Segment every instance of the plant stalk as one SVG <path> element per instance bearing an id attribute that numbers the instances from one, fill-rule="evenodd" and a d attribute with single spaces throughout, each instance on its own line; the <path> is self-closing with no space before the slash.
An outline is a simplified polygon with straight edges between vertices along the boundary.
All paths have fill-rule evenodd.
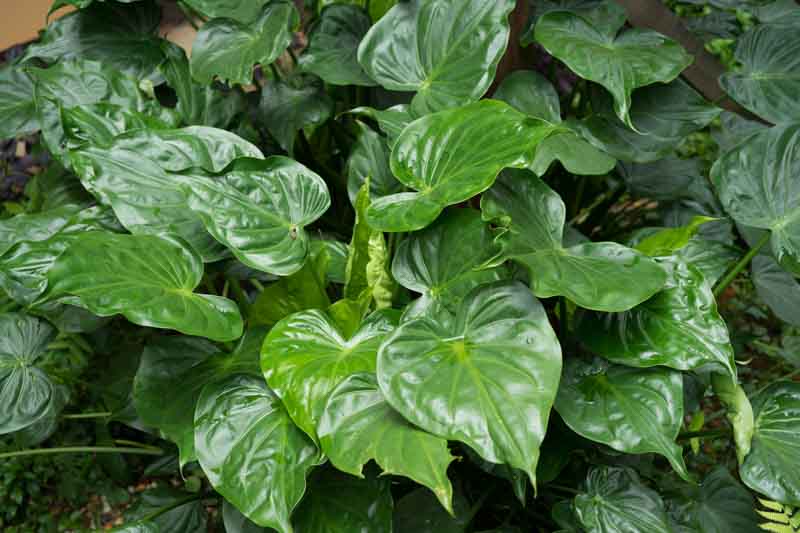
<path id="1" fill-rule="evenodd" d="M 162 450 L 122 447 L 84 446 L 76 446 L 72 447 L 42 448 L 23 450 L 12 452 L 0 453 L 0 459 L 4 459 L 16 457 L 40 455 L 46 455 L 66 453 L 119 453 L 149 455 L 163 455 L 164 451 Z"/>
<path id="2" fill-rule="evenodd" d="M 77 413 L 63 414 L 62 417 L 64 419 L 85 419 L 106 418 L 112 416 L 113 413 L 109 412 L 92 412 L 88 413 Z"/>
<path id="3" fill-rule="evenodd" d="M 738 275 L 751 261 L 767 243 L 771 237 L 771 233 L 767 231 L 754 247 L 752 247 L 744 257 L 737 263 L 734 266 L 714 288 L 713 292 L 715 297 L 718 297 Z"/>

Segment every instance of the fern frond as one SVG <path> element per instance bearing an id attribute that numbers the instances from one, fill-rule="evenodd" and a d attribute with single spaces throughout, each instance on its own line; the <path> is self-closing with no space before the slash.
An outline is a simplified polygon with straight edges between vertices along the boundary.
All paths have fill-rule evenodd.
<path id="1" fill-rule="evenodd" d="M 773 501 L 759 498 L 758 501 L 766 510 L 756 509 L 757 513 L 769 521 L 759 525 L 760 529 L 775 533 L 800 533 L 800 512 L 796 508 Z"/>

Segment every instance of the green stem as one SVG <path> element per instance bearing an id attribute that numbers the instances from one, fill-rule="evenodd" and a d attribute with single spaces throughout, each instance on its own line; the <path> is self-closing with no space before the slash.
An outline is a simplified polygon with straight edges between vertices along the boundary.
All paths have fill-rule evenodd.
<path id="1" fill-rule="evenodd" d="M 263 292 L 265 288 L 263 284 L 259 281 L 255 279 L 250 279 L 249 281 L 259 292 Z"/>
<path id="2" fill-rule="evenodd" d="M 163 450 L 156 450 L 137 448 L 120 447 L 86 446 L 76 446 L 74 447 L 42 448 L 22 450 L 13 452 L 0 453 L 0 459 L 4 459 L 16 457 L 68 453 L 119 453 L 149 455 L 163 455 Z"/>
<path id="3" fill-rule="evenodd" d="M 685 432 L 679 434 L 677 438 L 679 440 L 686 440 L 694 438 L 715 438 L 730 435 L 730 430 L 725 428 L 719 429 L 704 430 Z"/>
<path id="4" fill-rule="evenodd" d="M 62 417 L 64 419 L 85 419 L 106 418 L 112 416 L 113 413 L 109 412 L 92 412 L 88 413 L 77 413 L 63 414 Z"/>
<path id="5" fill-rule="evenodd" d="M 242 309 L 244 315 L 248 317 L 249 313 L 250 302 L 247 296 L 243 290 L 238 279 L 231 277 L 226 280 L 229 285 L 231 291 L 234 298 Z"/>
<path id="6" fill-rule="evenodd" d="M 288 46 L 286 50 L 291 58 L 295 67 L 299 64 L 298 59 L 294 52 L 291 48 L 291 46 Z"/>
<path id="7" fill-rule="evenodd" d="M 737 263 L 734 266 L 715 287 L 713 293 L 718 297 L 759 252 L 767 243 L 770 239 L 771 233 L 767 231 L 754 247 L 750 249 L 746 255 Z"/>
<path id="8" fill-rule="evenodd" d="M 125 439 L 114 439 L 114 443 L 121 446 L 125 446 L 138 448 L 151 450 L 155 451 L 162 452 L 161 448 L 151 445 Z"/>
<path id="9" fill-rule="evenodd" d="M 544 487 L 549 488 L 550 488 L 572 494 L 576 494 L 576 495 L 581 493 L 580 491 L 574 488 L 556 484 L 548 484 Z"/>

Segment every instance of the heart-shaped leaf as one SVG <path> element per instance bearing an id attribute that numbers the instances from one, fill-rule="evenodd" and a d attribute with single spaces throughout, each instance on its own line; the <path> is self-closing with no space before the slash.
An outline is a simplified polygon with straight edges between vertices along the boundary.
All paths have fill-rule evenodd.
<path id="1" fill-rule="evenodd" d="M 566 208 L 559 195 L 533 174 L 523 171 L 506 171 L 491 189 L 480 199 L 484 219 L 498 223 L 502 228 L 496 240 L 502 250 L 494 262 L 501 262 L 506 259 L 515 259 L 530 268 L 532 289 L 538 297 L 565 296 L 581 307 L 610 312 L 627 310 L 647 300 L 664 286 L 666 274 L 661 266 L 640 252 L 612 242 L 584 243 L 566 248 L 562 245 Z"/>
<path id="2" fill-rule="evenodd" d="M 261 378 L 239 374 L 208 384 L 201 392 L 195 412 L 195 447 L 200 464 L 213 487 L 248 518 L 258 525 L 275 528 L 281 533 L 291 533 L 290 515 L 304 494 L 306 487 L 306 477 L 310 470 L 321 462 L 321 455 L 314 443 L 293 424 L 280 400 L 267 386 Z"/>
<path id="3" fill-rule="evenodd" d="M 607 445 L 619 451 L 632 454 L 657 453 L 667 458 L 677 473 L 688 480 L 689 475 L 682 457 L 682 448 L 674 443 L 683 422 L 683 380 L 680 372 L 662 368 L 639 369 L 608 364 L 600 359 L 590 363 L 577 359 L 570 359 L 566 365 L 555 406 L 558 412 L 571 429 L 584 437 Z"/>
<path id="4" fill-rule="evenodd" d="M 251 84 L 253 77 L 253 66 L 258 63 L 267 66 L 275 61 L 291 42 L 292 32 L 299 22 L 299 16 L 293 3 L 288 0 L 272 0 L 266 3 L 255 20 L 247 22 L 226 18 L 213 19 L 201 27 L 192 46 L 191 69 L 193 78 L 201 83 L 208 84 L 216 77 L 223 81 L 244 85 Z"/>
<path id="5" fill-rule="evenodd" d="M 372 459 L 382 468 L 385 474 L 396 474 L 408 477 L 432 490 L 444 508 L 452 513 L 452 487 L 446 473 L 448 466 L 453 459 L 448 449 L 447 441 L 414 427 L 388 404 L 379 389 L 375 375 L 368 373 L 353 374 L 340 383 L 330 394 L 318 427 L 318 432 L 322 449 L 336 468 L 353 475 L 362 476 L 363 466 Z"/>
<path id="6" fill-rule="evenodd" d="M 767 255 L 760 254 L 754 258 L 751 264 L 752 280 L 759 296 L 763 300 L 776 316 L 785 322 L 800 327 L 800 282 L 790 273 L 782 269 L 776 261 Z"/>
<path id="7" fill-rule="evenodd" d="M 258 17 L 264 5 L 270 2 L 269 0 L 185 0 L 185 4 L 198 13 L 210 19 L 219 18 L 223 18 L 232 19 L 246 24 L 252 21 Z"/>
<path id="8" fill-rule="evenodd" d="M 536 466 L 550 411 L 557 390 L 561 365 L 561 349 L 542 306 L 524 285 L 514 282 L 498 282 L 480 285 L 466 296 L 453 317 L 446 312 L 430 313 L 403 323 L 382 343 L 378 357 L 378 382 L 387 401 L 408 420 L 423 429 L 446 439 L 464 442 L 488 461 L 507 464 L 524 471 L 535 485 Z"/>
<path id="9" fill-rule="evenodd" d="M 496 68 L 506 48 L 509 37 L 508 16 L 515 4 L 512 0 L 498 0 L 490 2 L 479 0 L 464 0 L 457 2 L 445 0 L 415 0 L 397 3 L 366 35 L 358 48 L 358 61 L 370 77 L 387 89 L 398 91 L 417 91 L 410 108 L 419 116 L 478 100 L 488 89 L 495 76 Z"/>
<path id="10" fill-rule="evenodd" d="M 289 414 L 297 425 L 311 437 L 318 442 L 316 429 L 330 393 L 343 379 L 356 372 L 375 372 L 378 347 L 385 336 L 395 327 L 389 314 L 378 312 L 374 313 L 364 321 L 359 329 L 347 339 L 338 327 L 324 311 L 312 310 L 296 313 L 282 320 L 272 328 L 264 343 L 261 354 L 261 366 L 267 382 L 284 403 Z"/>
<path id="11" fill-rule="evenodd" d="M 665 83 L 673 80 L 692 63 L 692 57 L 677 43 L 652 30 L 634 29 L 620 32 L 626 20 L 625 9 L 615 2 L 606 1 L 591 7 L 573 11 L 559 10 L 549 11 L 537 20 L 534 37 L 548 52 L 565 63 L 573 71 L 583 78 L 603 85 L 613 96 L 615 114 L 631 129 L 637 129 L 630 116 L 632 90 L 636 88 L 659 82 Z"/>
<path id="12" fill-rule="evenodd" d="M 418 230 L 430 224 L 446 206 L 462 202 L 489 188 L 501 170 L 508 167 L 525 168 L 532 160 L 536 146 L 553 131 L 554 126 L 519 112 L 501 101 L 483 100 L 476 103 L 426 116 L 413 122 L 404 129 L 393 148 L 390 163 L 392 172 L 400 182 L 418 192 L 396 194 L 379 198 L 370 207 L 368 218 L 370 225 L 379 230 L 396 232 Z"/>
<path id="13" fill-rule="evenodd" d="M 44 296 L 48 300 L 59 298 L 81 306 L 100 316 L 123 315 L 133 323 L 150 327 L 174 329 L 189 335 L 197 335 L 220 341 L 232 340 L 241 336 L 243 327 L 242 319 L 235 302 L 222 297 L 193 293 L 204 273 L 202 261 L 196 253 L 178 240 L 147 235 L 122 235 L 103 232 L 90 232 L 79 235 L 57 259 L 47 273 L 48 291 Z"/>

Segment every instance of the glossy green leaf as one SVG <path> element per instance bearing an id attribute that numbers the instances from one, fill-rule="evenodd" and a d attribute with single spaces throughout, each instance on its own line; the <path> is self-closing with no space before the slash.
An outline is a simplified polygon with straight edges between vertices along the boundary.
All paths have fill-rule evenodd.
<path id="1" fill-rule="evenodd" d="M 233 19 L 242 23 L 249 23 L 258 17 L 264 5 L 271 0 L 184 0 L 184 3 L 193 10 L 210 19 L 217 18 L 222 18 Z"/>
<path id="2" fill-rule="evenodd" d="M 695 216 L 689 224 L 685 226 L 674 228 L 665 228 L 660 230 L 653 234 L 648 236 L 636 244 L 635 248 L 640 251 L 651 257 L 670 255 L 686 246 L 691 238 L 695 236 L 702 225 L 715 220 L 713 217 Z"/>
<path id="3" fill-rule="evenodd" d="M 223 353 L 213 344 L 203 338 L 177 336 L 159 338 L 145 347 L 133 385 L 133 399 L 136 411 L 144 424 L 157 428 L 168 438 L 177 444 L 180 452 L 180 461 L 183 465 L 194 459 L 194 410 L 202 389 L 205 385 L 229 375 L 243 372 L 260 377 L 259 356 L 261 343 L 266 335 L 264 327 L 248 331 L 231 353 Z M 168 395 L 169 403 L 163 402 Z"/>
<path id="4" fill-rule="evenodd" d="M 738 249 L 721 242 L 702 239 L 703 238 L 695 237 L 673 255 L 700 270 L 707 282 L 713 285 L 722 277 L 731 265 L 741 258 L 741 254 Z"/>
<path id="5" fill-rule="evenodd" d="M 789 261 L 800 264 L 800 172 L 800 124 L 776 126 L 759 132 L 747 138 L 745 142 L 723 154 L 715 163 L 711 171 L 711 178 L 718 191 L 720 200 L 724 208 L 737 223 L 756 228 L 772 230 L 771 242 L 774 255 L 779 262 Z"/>
<path id="6" fill-rule="evenodd" d="M 454 318 L 445 311 L 427 314 L 403 323 L 382 343 L 378 358 L 378 381 L 387 401 L 408 420 L 423 429 L 446 439 L 464 442 L 489 462 L 506 464 L 524 471 L 535 486 L 536 466 L 550 411 L 557 390 L 561 365 L 561 348 L 542 307 L 525 286 L 515 282 L 497 282 L 478 286 L 464 298 Z"/>
<path id="7" fill-rule="evenodd" d="M 496 240 L 501 250 L 494 262 L 515 259 L 530 268 L 532 289 L 538 297 L 564 296 L 584 308 L 610 312 L 627 310 L 650 298 L 664 286 L 666 274 L 661 266 L 642 253 L 613 242 L 585 243 L 565 248 L 562 243 L 566 212 L 564 203 L 557 193 L 532 174 L 522 171 L 507 171 L 481 199 L 483 219 L 497 223 L 501 228 Z"/>
<path id="8" fill-rule="evenodd" d="M 349 532 L 392 533 L 392 510 L 393 506 L 389 479 L 368 474 L 365 479 L 359 479 L 342 473 L 330 468 L 323 468 L 314 472 L 310 478 L 308 493 L 294 515 L 295 533 L 322 533 Z"/>
<path id="9" fill-rule="evenodd" d="M 310 75 L 298 75 L 293 77 L 288 81 L 272 81 L 263 88 L 259 108 L 259 115 L 268 131 L 283 149 L 291 155 L 294 153 L 294 144 L 299 131 L 323 124 L 333 113 L 333 102 L 326 92 L 318 79 Z"/>
<path id="10" fill-rule="evenodd" d="M 375 372 L 378 347 L 381 342 L 394 327 L 393 321 L 388 314 L 377 312 L 368 317 L 351 337 L 345 338 L 338 326 L 323 311 L 312 310 L 297 313 L 285 318 L 272 328 L 264 343 L 261 354 L 261 366 L 268 384 L 283 401 L 292 420 L 307 434 L 318 442 L 316 430 L 330 392 L 344 379 L 355 372 Z"/>
<path id="11" fill-rule="evenodd" d="M 393 533 L 464 533 L 469 524 L 470 516 L 469 503 L 460 491 L 455 491 L 453 503 L 453 513 L 448 513 L 439 503 L 429 491 L 423 488 L 418 488 L 402 497 L 395 505 L 393 521 Z"/>
<path id="12" fill-rule="evenodd" d="M 311 29 L 308 35 L 309 43 L 299 62 L 301 68 L 316 75 L 328 83 L 334 85 L 350 85 L 371 86 L 376 84 L 364 71 L 357 60 L 358 45 L 371 26 L 372 22 L 368 14 L 362 9 L 355 6 L 334 4 L 323 11 L 319 20 Z"/>
<path id="13" fill-rule="evenodd" d="M 579 133 L 572 129 L 569 122 L 562 122 L 559 98 L 554 88 L 546 78 L 534 71 L 517 71 L 510 74 L 500 85 L 492 97 L 506 102 L 516 109 L 531 116 L 564 126 L 561 130 L 541 142 L 536 150 L 536 156 L 530 168 L 541 177 L 555 160 L 559 160 L 570 173 L 578 175 L 590 175 L 605 174 L 614 168 L 616 160 L 588 143 Z"/>
<path id="14" fill-rule="evenodd" d="M 410 108 L 419 116 L 476 101 L 487 91 L 494 78 L 497 66 L 506 48 L 510 33 L 507 18 L 514 6 L 513 0 L 500 0 L 489 2 L 478 0 L 416 0 L 397 4 L 366 34 L 358 49 L 358 61 L 369 76 L 387 89 L 398 91 L 417 91 Z"/>
<path id="15" fill-rule="evenodd" d="M 0 138 L 6 139 L 33 133 L 39 129 L 39 124 L 36 113 L 35 103 L 32 96 L 33 92 L 33 83 L 26 73 L 18 66 L 7 65 L 0 69 L 0 114 L 4 119 L 0 127 Z"/>
<path id="16" fill-rule="evenodd" d="M 554 127 L 548 123 L 521 113 L 504 103 L 492 100 L 483 100 L 473 104 L 440 112 L 416 120 L 403 130 L 391 153 L 391 171 L 400 182 L 418 192 L 395 194 L 377 199 L 370 207 L 368 218 L 370 225 L 377 229 L 396 232 L 422 229 L 433 221 L 446 206 L 462 202 L 484 191 L 490 187 L 501 170 L 508 167 L 522 168 L 528 165 L 532 160 L 536 146 L 552 132 Z"/>
<path id="17" fill-rule="evenodd" d="M 795 466 L 800 460 L 800 433 L 797 422 L 800 417 L 800 383 L 781 381 L 771 385 L 755 397 L 752 404 L 755 420 L 751 449 L 740 466 L 739 472 L 743 482 L 749 487 L 775 501 L 794 506 L 800 505 L 800 472 Z"/>
<path id="18" fill-rule="evenodd" d="M 261 527 L 251 521 L 245 516 L 233 505 L 227 501 L 223 501 L 222 510 L 222 517 L 226 533 L 271 533 L 275 530 Z"/>
<path id="19" fill-rule="evenodd" d="M 683 383 L 681 373 L 665 368 L 640 369 L 609 364 L 599 358 L 590 363 L 577 359 L 570 359 L 566 364 L 555 405 L 558 412 L 572 430 L 588 439 L 605 444 L 618 451 L 635 454 L 657 453 L 667 458 L 677 473 L 688 480 L 689 475 L 682 457 L 682 448 L 675 443 L 683 421 Z"/>
<path id="20" fill-rule="evenodd" d="M 644 485 L 635 471 L 626 467 L 594 467 L 589 471 L 585 483 L 585 491 L 577 495 L 574 500 L 575 514 L 580 525 L 587 531 L 607 533 L 642 532 L 663 533 L 672 533 L 662 498 L 657 493 Z"/>
<path id="21" fill-rule="evenodd" d="M 55 384 L 41 366 L 49 344 L 56 336 L 56 330 L 46 322 L 27 315 L 15 313 L 2 313 L 0 317 L 0 434 L 11 433 L 32 425 L 46 415 L 56 398 Z"/>
<path id="22" fill-rule="evenodd" d="M 380 110 L 369 107 L 361 107 L 355 108 L 349 111 L 350 113 L 371 118 L 377 121 L 382 132 L 386 134 L 389 146 L 392 147 L 402 131 L 409 124 L 418 117 L 411 113 L 407 104 L 399 104 L 386 109 Z"/>
<path id="23" fill-rule="evenodd" d="M 452 513 L 452 487 L 447 476 L 447 467 L 454 458 L 448 450 L 447 441 L 416 428 L 389 406 L 379 389 L 375 375 L 368 373 L 353 374 L 340 383 L 330 394 L 318 426 L 318 432 L 322 449 L 336 468 L 353 475 L 361 476 L 365 464 L 372 459 L 381 467 L 385 474 L 394 474 L 408 477 L 432 490 L 444 508 Z"/>
<path id="24" fill-rule="evenodd" d="M 195 446 L 199 462 L 213 487 L 249 519 L 258 525 L 275 528 L 281 533 L 291 533 L 290 514 L 305 493 L 307 473 L 321 461 L 321 455 L 315 445 L 292 422 L 280 400 L 267 386 L 261 378 L 248 375 L 235 375 L 207 385 L 200 394 L 195 412 Z"/>
<path id="25" fill-rule="evenodd" d="M 226 82 L 245 85 L 252 83 L 254 64 L 260 64 L 266 66 L 274 62 L 291 42 L 292 32 L 299 22 L 299 16 L 293 3 L 287 0 L 272 0 L 265 4 L 256 19 L 245 23 L 233 19 L 223 18 L 213 19 L 201 27 L 192 46 L 191 65 L 192 77 L 199 82 L 209 84 L 215 77 Z"/>
<path id="26" fill-rule="evenodd" d="M 736 365 L 727 327 L 725 322 L 718 312 L 711 285 L 705 280 L 701 272 L 691 265 L 669 258 L 662 258 L 657 261 L 668 272 L 668 280 L 663 290 L 645 302 L 624 313 L 608 315 L 593 314 L 583 317 L 579 334 L 582 342 L 593 352 L 613 362 L 636 367 L 665 366 L 680 370 L 703 368 L 728 373 L 732 378 L 736 378 Z"/>
<path id="27" fill-rule="evenodd" d="M 100 316 L 122 315 L 132 322 L 143 326 L 174 329 L 189 335 L 200 335 L 214 340 L 225 341 L 236 339 L 242 334 L 242 319 L 234 302 L 218 296 L 196 294 L 192 291 L 200 283 L 203 273 L 203 266 L 199 256 L 184 244 L 176 240 L 148 235 L 121 235 L 102 232 L 90 232 L 79 235 L 57 259 L 47 273 L 48 285 L 47 299 L 65 298 L 68 303 L 75 303 Z"/>
<path id="28" fill-rule="evenodd" d="M 757 25 L 751 29 L 738 40 L 735 55 L 735 60 L 743 65 L 742 69 L 736 72 L 726 72 L 720 78 L 720 85 L 734 99 L 744 107 L 766 120 L 774 123 L 791 122 L 800 120 L 800 103 L 796 97 L 800 89 L 800 37 L 795 26 Z"/>
<path id="29" fill-rule="evenodd" d="M 274 156 L 265 160 L 255 159 L 240 160 L 234 163 L 223 176 L 213 179 L 202 177 L 188 180 L 182 188 L 189 208 L 196 213 L 209 233 L 218 241 L 228 247 L 241 262 L 255 269 L 277 275 L 290 275 L 301 268 L 309 252 L 309 237 L 304 228 L 320 217 L 330 207 L 330 198 L 326 184 L 318 175 L 294 160 L 280 156 Z"/>
<path id="30" fill-rule="evenodd" d="M 370 182 L 370 192 L 373 199 L 403 191 L 403 186 L 393 175 L 389 167 L 390 150 L 386 141 L 381 135 L 362 123 L 357 121 L 359 133 L 348 158 L 345 169 L 347 176 L 347 185 L 348 193 L 351 203 L 355 204 L 357 194 L 368 177 Z"/>
<path id="31" fill-rule="evenodd" d="M 199 531 L 204 531 L 207 527 L 206 510 L 201 500 L 193 498 L 193 494 L 165 485 L 161 485 L 142 492 L 135 504 L 125 512 L 126 521 L 133 521 L 145 528 L 143 533 L 149 533 L 154 526 L 159 533 L 195 533 Z M 154 518 L 148 519 L 154 513 L 173 506 L 175 507 Z M 134 529 L 132 533 L 142 533 L 142 530 Z M 182 500 L 187 502 L 181 504 Z"/>
<path id="32" fill-rule="evenodd" d="M 779 264 L 770 257 L 762 254 L 755 257 L 751 264 L 752 280 L 759 297 L 772 311 L 778 318 L 792 325 L 800 327 L 800 282 L 791 274 L 781 268 Z"/>
<path id="33" fill-rule="evenodd" d="M 594 7 L 575 12 L 555 10 L 544 14 L 536 23 L 535 38 L 548 52 L 565 63 L 573 71 L 583 78 L 603 85 L 613 96 L 615 113 L 629 128 L 637 129 L 630 116 L 631 94 L 635 88 L 659 82 L 665 83 L 673 80 L 692 63 L 692 57 L 677 43 L 652 30 L 634 29 L 620 32 L 626 20 L 625 9 L 615 2 L 607 1 Z"/>

